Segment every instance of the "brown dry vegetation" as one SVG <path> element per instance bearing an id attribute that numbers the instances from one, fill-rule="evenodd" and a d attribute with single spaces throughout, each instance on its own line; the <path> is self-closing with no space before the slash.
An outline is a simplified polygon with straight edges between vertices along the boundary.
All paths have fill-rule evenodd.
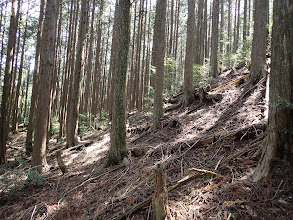
<path id="1" fill-rule="evenodd" d="M 231 85 L 217 91 L 223 96 L 222 100 L 215 103 L 211 101 L 189 114 L 186 113 L 198 104 L 199 99 L 188 109 L 177 109 L 166 112 L 162 121 L 162 129 L 154 131 L 150 129 L 151 121 L 145 112 L 136 112 L 129 115 L 128 120 L 128 136 L 129 156 L 122 165 L 103 168 L 104 159 L 109 146 L 109 130 L 93 134 L 90 138 L 94 142 L 86 147 L 81 147 L 63 151 L 63 159 L 69 172 L 62 175 L 55 158 L 54 142 L 50 143 L 48 158 L 50 170 L 43 175 L 49 183 L 44 186 L 34 186 L 22 187 L 21 180 L 17 179 L 9 172 L 1 172 L 1 178 L 9 179 L 16 188 L 0 191 L 0 219 L 113 219 L 151 196 L 153 192 L 153 184 L 152 175 L 154 166 L 163 161 L 167 164 L 166 170 L 168 187 L 174 185 L 183 178 L 195 172 L 189 169 L 195 168 L 214 171 L 222 175 L 214 177 L 208 176 L 193 180 L 169 193 L 170 219 L 293 219 L 293 165 L 276 159 L 273 171 L 269 177 L 258 183 L 252 182 L 249 177 L 256 166 L 261 153 L 261 142 L 265 136 L 266 118 L 265 114 L 267 107 L 265 99 L 266 89 L 265 80 L 263 80 L 248 92 L 243 82 Z M 11 135 L 8 150 L 11 162 L 16 157 L 25 157 L 24 152 L 25 131 L 15 135 Z M 220 77 L 218 86 L 234 80 L 248 72 L 246 68 L 238 70 L 233 69 L 224 72 Z M 146 206 L 126 219 L 152 219 L 151 205 Z M 10 162 L 13 166 L 20 170 L 28 169 L 21 164 Z M 181 95 L 177 95 L 177 102 L 181 102 Z"/>

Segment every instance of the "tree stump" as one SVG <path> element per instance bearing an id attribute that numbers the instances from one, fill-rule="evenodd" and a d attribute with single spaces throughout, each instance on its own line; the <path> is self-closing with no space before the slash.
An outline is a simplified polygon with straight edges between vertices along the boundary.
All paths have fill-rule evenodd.
<path id="1" fill-rule="evenodd" d="M 160 164 L 158 164 L 154 172 L 154 195 L 152 199 L 153 215 L 153 219 L 156 220 L 164 220 L 168 214 L 168 209 L 169 211 L 168 204 L 168 198 L 166 186 L 166 178 L 165 169 L 164 165 Z"/>
<path id="2" fill-rule="evenodd" d="M 56 153 L 57 162 L 59 166 L 59 167 L 61 170 L 63 174 L 67 173 L 67 169 L 62 159 L 61 155 L 61 151 L 59 149 Z"/>

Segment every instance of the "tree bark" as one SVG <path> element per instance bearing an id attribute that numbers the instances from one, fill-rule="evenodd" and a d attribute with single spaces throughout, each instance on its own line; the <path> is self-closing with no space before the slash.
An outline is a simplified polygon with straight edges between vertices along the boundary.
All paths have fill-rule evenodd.
<path id="1" fill-rule="evenodd" d="M 28 11 L 27 13 L 26 21 L 25 26 L 25 28 L 23 36 L 22 50 L 21 55 L 20 67 L 19 68 L 18 80 L 15 97 L 13 107 L 12 127 L 11 129 L 13 132 L 17 132 L 18 130 L 18 123 L 19 105 L 20 91 L 21 87 L 23 70 L 24 62 L 24 57 L 26 42 L 27 33 L 28 19 Z"/>
<path id="2" fill-rule="evenodd" d="M 164 166 L 160 163 L 156 169 L 155 168 L 154 175 L 154 194 L 152 199 L 153 215 L 153 219 L 156 220 L 164 220 L 168 214 L 169 211 L 168 206 L 168 196 L 166 186 L 166 175 L 164 170 Z"/>
<path id="3" fill-rule="evenodd" d="M 218 35 L 219 11 L 219 0 L 213 0 L 213 6 L 212 25 L 212 31 L 211 48 L 210 67 L 210 76 L 216 78 L 218 73 Z"/>
<path id="4" fill-rule="evenodd" d="M 267 19 L 269 7 L 269 0 L 256 0 L 255 2 L 256 4 L 254 22 L 255 20 L 254 27 L 253 40 L 252 44 L 251 61 L 251 69 L 250 73 L 251 77 L 250 84 L 254 85 L 262 78 L 266 75 L 265 69 L 266 59 L 266 53 L 267 31 Z"/>
<path id="5" fill-rule="evenodd" d="M 30 109 L 29 120 L 26 139 L 26 153 L 28 154 L 32 152 L 32 140 L 34 128 L 35 120 L 36 101 L 38 93 L 38 83 L 39 73 L 40 57 L 40 53 L 42 45 L 42 34 L 43 28 L 44 14 L 45 0 L 41 0 L 40 6 L 40 10 L 38 28 L 37 36 L 36 49 L 35 61 L 33 77 L 33 84 L 31 100 Z"/>
<path id="6" fill-rule="evenodd" d="M 270 99 L 269 114 L 268 133 L 263 146 L 262 156 L 256 169 L 253 176 L 254 181 L 258 181 L 267 176 L 271 170 L 273 165 L 271 160 L 277 157 L 293 162 L 293 88 L 293 10 L 293 2 L 290 0 L 284 0 L 282 1 L 274 1 L 273 11 L 274 15 L 273 20 L 272 45 L 272 58 L 270 78 Z"/>
<path id="7" fill-rule="evenodd" d="M 42 93 L 38 95 L 37 117 L 37 123 L 36 127 L 34 144 L 32 158 L 32 167 L 41 173 L 47 164 L 46 159 L 46 147 L 48 124 L 48 119 L 50 104 L 51 79 L 53 72 L 55 52 L 56 29 L 57 9 L 57 5 L 56 0 L 48 0 L 46 6 L 46 11 L 44 23 L 44 32 L 42 44 L 42 50 L 40 56 L 40 75 L 39 84 L 42 89 Z"/>
<path id="8" fill-rule="evenodd" d="M 119 0 L 118 4 L 116 7 L 118 19 L 114 22 L 117 22 L 117 34 L 119 37 L 117 44 L 117 49 L 118 53 L 114 79 L 113 98 L 112 116 L 111 139 L 111 143 L 109 151 L 107 155 L 107 160 L 105 166 L 108 166 L 122 163 L 124 158 L 127 154 L 128 150 L 126 142 L 126 85 L 128 62 L 129 51 L 130 37 L 130 12 L 131 4 L 129 0 Z"/>
<path id="9" fill-rule="evenodd" d="M 68 147 L 76 145 L 78 143 L 77 134 L 78 125 L 79 111 L 81 92 L 81 86 L 82 78 L 84 70 L 85 60 L 84 55 L 85 57 L 84 51 L 86 44 L 87 24 L 88 14 L 88 10 L 89 6 L 87 0 L 82 0 L 81 11 L 79 23 L 78 39 L 76 59 L 75 66 L 72 89 L 69 92 L 67 122 L 66 137 L 67 145 Z"/>
<path id="10" fill-rule="evenodd" d="M 17 0 L 13 0 L 12 3 L 12 8 L 11 15 L 9 32 L 9 36 L 7 50 L 7 54 L 5 70 L 4 81 L 2 92 L 1 112 L 0 121 L 0 164 L 6 163 L 7 159 L 6 158 L 6 145 L 8 136 L 9 128 L 9 114 L 7 114 L 9 107 L 10 93 L 10 89 L 12 73 L 12 67 L 14 51 L 15 47 L 17 27 L 16 10 Z"/>
<path id="11" fill-rule="evenodd" d="M 153 60 L 152 65 L 156 67 L 155 80 L 154 103 L 153 126 L 156 128 L 161 126 L 160 120 L 163 115 L 163 91 L 164 85 L 163 81 L 164 71 L 164 63 L 166 43 L 165 31 L 166 27 L 166 12 L 167 0 L 157 0 L 156 8 L 155 21 L 154 29 L 153 46 Z"/>
<path id="12" fill-rule="evenodd" d="M 195 51 L 194 50 L 194 43 L 195 21 L 195 0 L 188 0 L 188 9 L 187 30 L 186 51 L 185 59 L 184 74 L 184 106 L 186 107 L 190 105 L 194 100 L 193 87 L 193 63 Z"/>

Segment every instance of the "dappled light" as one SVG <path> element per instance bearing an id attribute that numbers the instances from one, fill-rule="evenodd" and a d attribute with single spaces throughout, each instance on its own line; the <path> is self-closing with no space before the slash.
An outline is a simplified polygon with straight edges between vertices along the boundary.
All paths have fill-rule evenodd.
<path id="1" fill-rule="evenodd" d="M 202 219 L 227 220 L 250 219 L 293 219 L 293 97 L 292 93 L 293 17 L 293 1 L 287 0 L 136 0 L 81 0 L 77 1 L 35 0 L 1 0 L 0 8 L 0 220 L 74 220 L 84 219 L 107 220 L 185 220 Z"/>

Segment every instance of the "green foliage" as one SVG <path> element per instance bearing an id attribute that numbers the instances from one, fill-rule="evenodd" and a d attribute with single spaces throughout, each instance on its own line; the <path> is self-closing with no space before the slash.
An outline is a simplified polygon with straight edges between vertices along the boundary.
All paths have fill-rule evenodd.
<path id="1" fill-rule="evenodd" d="M 223 54 L 219 54 L 219 60 L 220 60 L 219 64 L 219 68 L 223 70 L 235 65 L 241 63 L 249 64 L 251 60 L 251 55 L 252 41 L 252 37 L 248 37 L 244 43 L 243 41 L 242 47 L 238 49 L 237 53 L 231 53 L 233 52 Z M 227 45 L 228 44 L 224 45 L 227 46 Z"/>
<path id="2" fill-rule="evenodd" d="M 165 66 L 164 83 L 165 87 L 163 96 L 166 97 L 168 97 L 182 89 L 183 78 L 183 74 L 184 66 L 177 61 L 173 58 L 171 57 L 167 57 L 165 60 Z"/>
<path id="3" fill-rule="evenodd" d="M 30 170 L 25 170 L 13 169 L 9 168 L 7 169 L 0 169 L 0 175 L 1 173 L 0 180 L 0 191 L 7 193 L 7 197 L 11 195 L 18 190 L 21 190 L 27 188 L 31 186 L 44 186 L 48 184 L 48 183 L 44 176 L 41 175 L 38 171 L 29 169 Z M 26 163 L 22 163 L 25 164 L 22 166 L 26 167 L 27 165 Z"/>
<path id="4" fill-rule="evenodd" d="M 209 67 L 208 64 L 202 65 L 195 64 L 193 67 L 193 83 L 195 88 L 205 87 L 209 85 L 210 84 L 214 83 L 218 80 L 216 79 L 208 76 L 209 71 Z"/>
<path id="5" fill-rule="evenodd" d="M 55 135 L 59 133 L 60 125 L 59 120 L 57 116 L 56 115 L 53 119 L 52 126 L 52 132 L 51 130 L 53 136 L 54 135 Z"/>
<path id="6" fill-rule="evenodd" d="M 93 118 L 95 117 L 91 114 L 80 114 L 79 117 L 80 121 L 78 129 L 80 136 L 82 137 L 90 135 L 93 131 L 93 129 L 94 127 L 100 130 L 103 130 L 107 128 L 109 120 L 108 119 L 109 117 L 107 112 L 103 110 L 102 110 L 98 118 Z"/>
<path id="7" fill-rule="evenodd" d="M 148 108 L 143 111 L 141 111 L 137 112 L 132 115 L 128 117 L 128 122 L 130 126 L 135 126 L 139 124 L 145 122 L 143 121 L 147 121 L 152 118 L 153 118 L 153 113 L 152 108 Z"/>
<path id="8" fill-rule="evenodd" d="M 24 171 L 24 175 L 28 176 L 27 177 L 27 178 L 24 183 L 25 186 L 43 186 L 47 184 L 47 182 L 45 178 L 41 175 L 40 174 L 38 171 L 34 170 L 27 170 L 29 171 Z"/>

